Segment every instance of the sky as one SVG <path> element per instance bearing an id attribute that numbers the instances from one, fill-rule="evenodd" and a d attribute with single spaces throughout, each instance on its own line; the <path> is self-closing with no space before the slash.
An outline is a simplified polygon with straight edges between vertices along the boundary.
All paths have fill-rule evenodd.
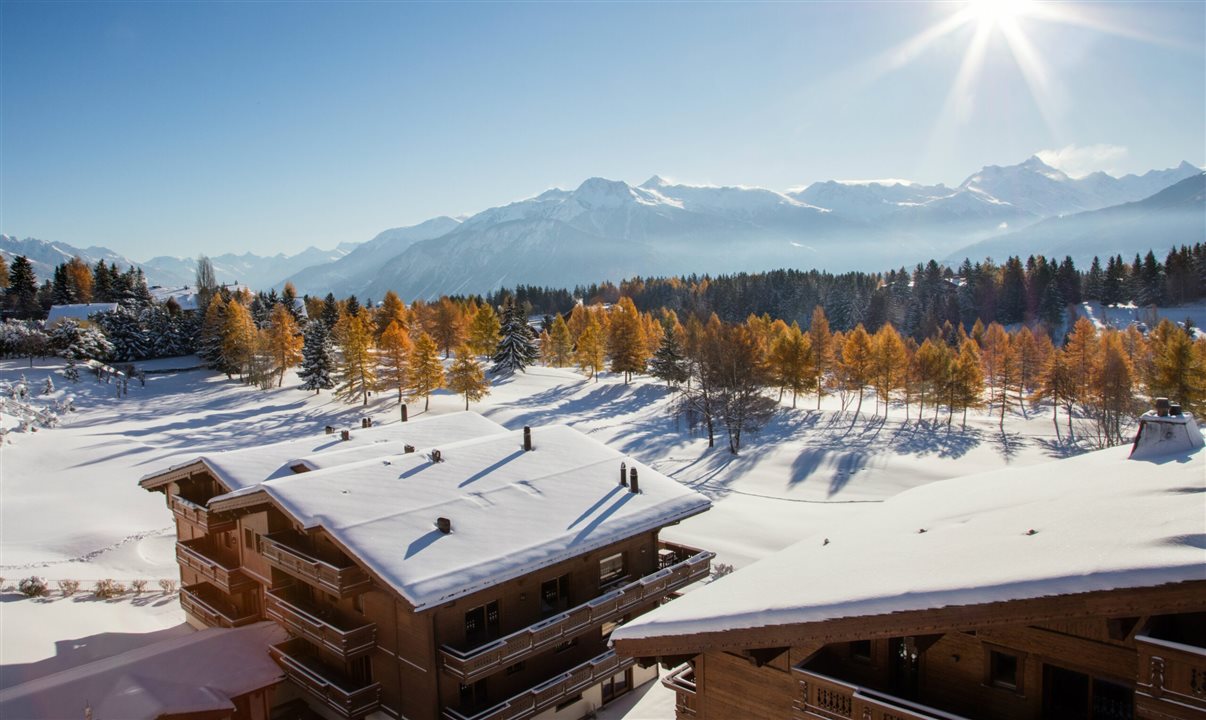
<path id="1" fill-rule="evenodd" d="M 1206 159 L 1206 2 L 1075 4 L 997 2 L 577 3 L 224 2 L 24 3 L 1 0 L 0 5 L 0 233 L 113 249 L 139 262 L 157 255 L 293 252 L 370 239 L 380 231 L 442 215 L 464 215 L 598 176 L 640 183 L 655 173 L 680 182 L 753 185 L 783 190 L 826 179 L 902 178 L 955 185 L 985 164 L 1016 164 L 1035 154 L 1073 174 L 1138 172 Z"/>

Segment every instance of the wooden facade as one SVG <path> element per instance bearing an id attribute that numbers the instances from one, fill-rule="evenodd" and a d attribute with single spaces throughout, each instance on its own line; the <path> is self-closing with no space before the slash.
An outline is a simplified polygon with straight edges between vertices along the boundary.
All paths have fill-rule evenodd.
<path id="1" fill-rule="evenodd" d="M 727 718 L 817 720 L 952 720 L 960 717 L 993 720 L 1175 720 L 1206 717 L 1206 580 L 1164 586 L 902 613 L 797 626 L 724 631 L 703 634 L 616 640 L 617 652 L 633 657 L 658 656 L 673 668 L 662 682 L 676 692 L 678 719 Z"/>
<path id="2" fill-rule="evenodd" d="M 182 605 L 192 625 L 232 627 L 267 618 L 288 630 L 291 639 L 270 651 L 282 669 L 296 698 L 303 699 L 310 711 L 331 718 L 360 718 L 374 714 L 412 720 L 519 720 L 550 711 L 580 716 L 634 684 L 656 675 L 656 670 L 641 671 L 608 648 L 608 636 L 615 625 L 653 608 L 679 588 L 709 575 L 712 553 L 659 543 L 657 530 L 642 533 L 434 607 L 416 610 L 405 598 L 358 561 L 353 550 L 341 546 L 321 528 L 308 530 L 261 494 L 210 507 L 209 500 L 227 491 L 201 462 L 165 473 L 143 487 L 164 492 L 177 526 Z M 598 701 L 573 703 L 589 691 Z"/>

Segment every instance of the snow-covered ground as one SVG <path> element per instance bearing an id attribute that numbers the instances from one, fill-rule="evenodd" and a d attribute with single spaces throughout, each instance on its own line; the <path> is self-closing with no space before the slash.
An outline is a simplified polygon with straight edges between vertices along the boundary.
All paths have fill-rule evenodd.
<path id="1" fill-rule="evenodd" d="M 0 605 L 0 687 L 72 664 L 72 658 L 90 659 L 81 649 L 138 642 L 130 633 L 175 632 L 183 618 L 173 597 L 163 597 L 155 581 L 176 576 L 170 515 L 162 495 L 141 490 L 136 481 L 174 454 L 246 447 L 323 432 L 324 425 L 352 427 L 366 414 L 378 425 L 400 421 L 396 401 L 386 392 L 366 408 L 296 390 L 297 378 L 288 374 L 284 388 L 264 392 L 203 370 L 147 374 L 145 388 L 133 381 L 125 398 L 87 374 L 74 386 L 56 374 L 56 395 L 74 394 L 77 412 L 66 415 L 60 427 L 11 436 L 0 449 L 0 576 L 5 577 Z M 988 413 L 969 414 L 967 430 L 940 422 L 905 422 L 905 408 L 893 405 L 887 418 L 872 416 L 874 401 L 867 397 L 862 418 L 839 414 L 838 398 L 828 397 L 817 412 L 815 397 L 800 398 L 800 410 L 785 408 L 764 431 L 749 437 L 739 456 L 729 455 L 722 434 L 712 450 L 698 428 L 694 433 L 668 411 L 671 394 L 654 380 L 640 379 L 629 385 L 606 373 L 597 384 L 569 370 L 538 367 L 495 384 L 491 396 L 473 408 L 509 428 L 564 422 L 712 497 L 713 510 L 664 531 L 665 538 L 718 552 L 717 562 L 740 567 L 792 543 L 814 523 L 848 517 L 905 489 L 936 480 L 1011 465 L 1033 464 L 1080 451 L 1057 442 L 1049 411 L 1007 416 L 1003 432 Z M 79 578 L 85 591 L 75 597 L 26 600 L 14 591 L 17 580 L 34 574 L 50 579 Z M 143 596 L 98 602 L 88 593 L 94 580 L 109 577 L 127 583 L 140 578 L 149 580 L 150 591 Z M 632 699 L 634 718 L 672 717 L 673 697 L 657 684 Z M 0 380 L 17 380 L 23 373 L 36 391 L 61 362 L 0 362 Z M 432 414 L 464 409 L 463 398 L 440 392 L 431 399 Z M 145 363 L 146 370 L 196 366 L 195 357 Z M 411 402 L 412 417 L 423 407 Z"/>

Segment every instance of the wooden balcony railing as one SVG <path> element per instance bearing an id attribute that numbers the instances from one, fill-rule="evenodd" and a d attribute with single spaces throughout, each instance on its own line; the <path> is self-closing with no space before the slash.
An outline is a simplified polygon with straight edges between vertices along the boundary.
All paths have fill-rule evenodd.
<path id="1" fill-rule="evenodd" d="M 793 668 L 793 672 L 799 683 L 800 694 L 793 703 L 795 720 L 964 720 L 964 718 L 902 699 L 799 668 Z"/>
<path id="2" fill-rule="evenodd" d="M 205 583 L 182 587 L 179 594 L 181 605 L 184 610 L 211 627 L 231 628 L 254 623 L 259 619 L 255 613 L 242 611 L 215 587 Z"/>
<path id="3" fill-rule="evenodd" d="M 1206 648 L 1161 639 L 1145 635 L 1136 635 L 1138 666 L 1135 699 L 1136 718 L 1199 718 L 1206 714 Z"/>
<path id="4" fill-rule="evenodd" d="M 168 506 L 176 516 L 199 526 L 207 533 L 214 533 L 234 529 L 236 525 L 236 519 L 230 516 L 209 511 L 204 505 L 196 503 L 181 495 L 169 494 L 167 498 Z"/>
<path id="5" fill-rule="evenodd" d="M 376 636 L 376 626 L 372 623 L 351 624 L 338 621 L 332 612 L 315 607 L 288 588 L 267 591 L 265 598 L 265 614 L 296 634 L 346 660 L 372 650 L 375 646 Z"/>
<path id="6" fill-rule="evenodd" d="M 675 708 L 677 718 L 697 716 L 697 688 L 695 680 L 694 668 L 689 664 L 685 663 L 668 672 L 661 680 L 662 685 L 676 693 Z"/>
<path id="7" fill-rule="evenodd" d="M 320 558 L 313 552 L 306 549 L 295 532 L 280 532 L 259 537 L 259 551 L 268 563 L 302 581 L 341 597 L 348 597 L 368 589 L 372 583 L 364 571 L 349 560 L 337 564 Z"/>
<path id="8" fill-rule="evenodd" d="M 348 678 L 341 672 L 324 664 L 314 653 L 314 649 L 301 639 L 293 639 L 269 648 L 269 654 L 282 668 L 291 681 L 340 715 L 345 718 L 361 718 L 380 707 L 380 684 L 375 682 L 366 684 L 358 683 Z"/>
<path id="9" fill-rule="evenodd" d="M 221 558 L 206 538 L 199 538 L 190 540 L 178 541 L 176 545 L 176 556 L 179 564 L 194 571 L 206 581 L 228 594 L 240 592 L 251 587 L 255 582 L 241 572 L 237 563 L 221 559 Z"/>
<path id="10" fill-rule="evenodd" d="M 445 670 L 465 683 L 471 682 L 532 655 L 621 616 L 638 604 L 661 598 L 672 591 L 708 576 L 713 552 L 701 551 L 682 561 L 659 570 L 652 574 L 618 587 L 585 603 L 543 620 L 511 634 L 468 650 L 459 650 L 447 645 L 441 646 L 441 663 Z"/>
<path id="11" fill-rule="evenodd" d="M 522 720 L 529 718 L 603 680 L 632 666 L 636 661 L 632 658 L 622 658 L 610 650 L 557 676 L 487 709 L 476 713 L 462 712 L 455 709 L 444 709 L 443 714 L 444 720 Z"/>

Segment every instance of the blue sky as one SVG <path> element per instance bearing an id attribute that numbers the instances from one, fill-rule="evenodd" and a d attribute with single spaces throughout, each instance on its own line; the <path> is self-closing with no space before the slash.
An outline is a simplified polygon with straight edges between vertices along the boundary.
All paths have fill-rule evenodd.
<path id="1" fill-rule="evenodd" d="M 899 49 L 924 30 L 966 9 L 964 4 L 931 2 L 712 4 L 576 3 L 464 4 L 345 3 L 19 3 L 3 1 L 0 13 L 0 232 L 114 249 L 140 261 L 159 254 L 273 253 L 368 239 L 381 230 L 445 214 L 469 213 L 598 175 L 638 183 L 655 173 L 686 182 L 759 185 L 781 190 L 818 180 L 896 177 L 955 184 L 984 164 L 1013 164 L 1040 150 L 1075 173 L 1099 168 L 1118 173 L 1206 161 L 1206 2 L 1076 5 L 1076 24 L 1023 13 L 1014 20 L 1041 67 L 1043 92 L 1036 92 L 999 29 L 989 31 L 980 69 L 951 94 L 980 19 L 954 29 L 912 54 Z"/>

